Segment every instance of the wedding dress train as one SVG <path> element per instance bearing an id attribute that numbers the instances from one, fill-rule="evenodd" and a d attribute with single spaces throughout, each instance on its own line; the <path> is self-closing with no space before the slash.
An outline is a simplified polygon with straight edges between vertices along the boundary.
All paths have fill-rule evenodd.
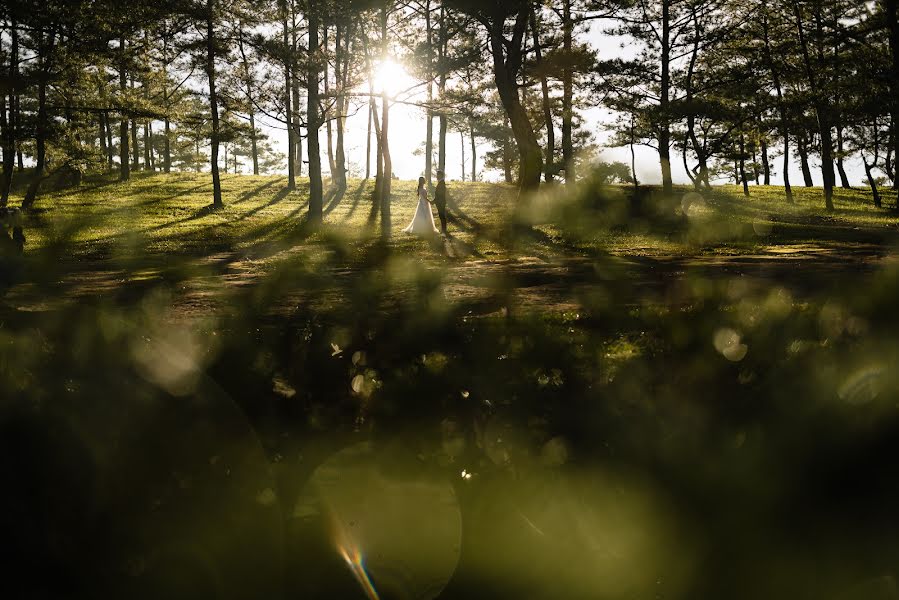
<path id="1" fill-rule="evenodd" d="M 440 232 L 435 225 L 430 203 L 427 197 L 427 191 L 424 187 L 419 190 L 419 199 L 415 214 L 409 225 L 403 229 L 403 233 L 408 233 L 425 236 L 433 235 Z"/>

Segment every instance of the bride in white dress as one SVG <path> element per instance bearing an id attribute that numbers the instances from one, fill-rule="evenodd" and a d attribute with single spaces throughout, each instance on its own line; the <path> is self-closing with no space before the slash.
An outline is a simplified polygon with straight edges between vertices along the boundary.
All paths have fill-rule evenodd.
<path id="1" fill-rule="evenodd" d="M 425 185 L 425 178 L 420 176 L 418 184 L 418 202 L 415 214 L 409 225 L 403 229 L 403 233 L 409 233 L 424 236 L 428 236 L 439 233 L 435 225 L 430 203 Z"/>

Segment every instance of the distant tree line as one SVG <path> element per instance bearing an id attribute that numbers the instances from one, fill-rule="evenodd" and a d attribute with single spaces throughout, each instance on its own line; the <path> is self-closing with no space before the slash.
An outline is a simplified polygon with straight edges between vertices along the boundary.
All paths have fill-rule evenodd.
<path id="1" fill-rule="evenodd" d="M 77 184 L 86 173 L 110 170 L 126 181 L 134 171 L 211 170 L 214 191 L 212 205 L 222 206 L 220 174 L 250 164 L 254 174 L 286 169 L 288 189 L 303 175 L 310 183 L 309 219 L 322 219 L 323 172 L 329 173 L 332 185 L 345 188 L 349 168 L 345 138 L 346 118 L 362 112 L 369 122 L 364 174 L 376 177 L 372 209 L 380 212 L 385 233 L 390 227 L 390 106 L 396 102 L 413 102 L 425 117 L 425 175 L 446 169 L 448 137 L 453 130 L 468 138 L 471 179 L 477 179 L 477 140 L 490 143 L 482 167 L 498 170 L 525 193 L 555 179 L 573 183 L 590 159 L 594 132 L 585 127 L 584 110 L 601 106 L 615 111 L 614 143 L 623 146 L 649 145 L 658 152 L 664 190 L 672 191 L 672 160 L 679 160 L 698 190 L 729 176 L 749 194 L 749 182 L 769 184 L 778 167 L 792 200 L 788 166 L 798 159 L 805 185 L 812 186 L 812 159 L 820 164 L 826 206 L 830 210 L 835 186 L 850 186 L 843 163 L 851 154 L 860 157 L 878 206 L 880 184 L 895 184 L 899 149 L 899 35 L 896 0 L 560 0 L 541 2 L 523 0 L 164 0 L 123 2 L 116 0 L 8 0 L 0 6 L 0 142 L 1 151 L 0 206 L 6 206 L 15 174 L 29 168 L 23 208 L 33 207 L 48 177 L 66 178 Z M 414 102 L 374 88 L 374 72 L 393 57 L 421 82 Z M 628 59 L 603 56 L 585 40 L 589 28 L 598 28 L 635 42 L 636 54 Z M 262 129 L 283 131 L 287 156 L 279 155 Z"/>

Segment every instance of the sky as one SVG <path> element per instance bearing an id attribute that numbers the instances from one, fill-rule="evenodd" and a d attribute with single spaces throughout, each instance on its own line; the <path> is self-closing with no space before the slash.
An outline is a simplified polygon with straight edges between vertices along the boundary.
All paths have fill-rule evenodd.
<path id="1" fill-rule="evenodd" d="M 390 65 L 381 69 L 375 83 L 378 92 L 384 84 L 399 101 L 391 106 L 389 137 L 394 174 L 403 180 L 413 180 L 424 174 L 424 143 L 426 135 L 426 117 L 423 109 L 402 102 L 423 101 L 424 93 L 419 82 L 406 74 L 399 59 L 395 59 Z M 345 147 L 351 177 L 364 175 L 367 126 L 367 111 L 363 108 L 346 119 Z M 630 151 L 628 147 L 616 148 L 607 145 L 610 134 L 607 128 L 613 116 L 605 109 L 597 107 L 584 112 L 585 125 L 592 131 L 601 150 L 600 159 L 607 162 L 618 161 L 630 164 Z M 463 156 L 465 161 L 464 172 L 465 180 L 469 180 L 471 171 L 470 141 L 467 135 L 461 140 L 459 132 L 450 130 L 447 136 L 447 155 L 446 174 L 448 180 L 461 180 L 463 176 Z M 588 31 L 588 41 L 604 59 L 631 56 L 637 49 L 625 38 L 612 36 L 603 32 L 604 25 L 600 23 Z M 636 169 L 639 182 L 649 184 L 662 183 L 657 150 L 641 146 L 636 148 Z M 483 168 L 483 156 L 492 146 L 479 139 L 477 145 L 479 180 L 498 181 L 503 176 L 499 171 L 485 172 Z M 851 185 L 867 185 L 860 159 L 853 157 L 844 161 Z M 672 170 L 675 183 L 690 183 L 678 153 L 672 151 Z M 782 185 L 782 158 L 777 147 L 771 149 L 779 154 L 771 159 L 773 184 Z M 286 135 L 285 131 L 268 128 L 267 132 L 275 143 L 277 149 L 286 153 Z M 797 156 L 793 156 L 790 174 L 791 182 L 795 185 L 803 183 Z M 812 173 L 815 184 L 821 185 L 820 164 L 811 158 Z M 323 171 L 328 172 L 325 130 L 324 126 L 321 131 L 321 142 L 323 150 Z M 374 148 L 372 154 L 372 173 L 374 170 Z M 435 144 L 437 135 L 437 120 L 435 119 Z M 414 87 L 412 93 L 402 91 Z"/>

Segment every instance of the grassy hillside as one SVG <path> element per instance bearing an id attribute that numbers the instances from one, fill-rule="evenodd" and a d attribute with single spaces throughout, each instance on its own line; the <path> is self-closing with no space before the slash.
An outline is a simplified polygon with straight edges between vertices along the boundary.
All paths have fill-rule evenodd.
<path id="1" fill-rule="evenodd" d="M 191 174 L 155 175 L 139 174 L 129 183 L 99 180 L 78 188 L 48 194 L 41 199 L 38 214 L 27 222 L 28 250 L 36 251 L 71 234 L 75 256 L 108 257 L 136 252 L 183 255 L 227 250 L 244 251 L 297 237 L 308 208 L 308 182 L 300 179 L 297 191 L 287 193 L 285 177 L 223 176 L 224 211 L 207 211 L 212 186 L 208 176 Z M 895 210 L 873 208 L 869 190 L 839 190 L 835 198 L 836 212 L 825 214 L 820 189 L 796 188 L 796 205 L 786 205 L 782 187 L 752 187 L 752 197 L 746 200 L 737 186 L 721 186 L 702 201 L 693 200 L 684 223 L 660 229 L 614 210 L 615 205 L 626 206 L 629 188 L 609 188 L 608 209 L 586 229 L 582 223 L 576 236 L 557 227 L 568 217 L 583 222 L 583 212 L 564 212 L 593 190 L 582 189 L 573 195 L 548 189 L 535 202 L 536 208 L 528 215 L 548 237 L 532 240 L 534 251 L 553 251 L 553 240 L 567 242 L 567 251 L 603 250 L 618 255 L 700 255 L 714 253 L 762 252 L 787 244 L 814 244 L 828 246 L 876 241 L 899 224 Z M 449 190 L 455 221 L 450 228 L 461 249 L 472 245 L 481 255 L 497 254 L 497 231 L 510 221 L 516 202 L 516 189 L 504 184 L 450 182 Z M 379 230 L 379 216 L 371 212 L 372 181 L 351 181 L 344 195 L 329 192 L 325 199 L 326 233 L 358 241 L 370 240 Z M 416 208 L 415 182 L 395 181 L 393 187 L 393 245 L 426 253 L 446 251 L 439 246 L 432 246 L 400 233 Z M 895 206 L 895 192 L 886 192 L 885 204 Z M 677 194 L 688 194 L 689 188 L 682 188 Z"/>

